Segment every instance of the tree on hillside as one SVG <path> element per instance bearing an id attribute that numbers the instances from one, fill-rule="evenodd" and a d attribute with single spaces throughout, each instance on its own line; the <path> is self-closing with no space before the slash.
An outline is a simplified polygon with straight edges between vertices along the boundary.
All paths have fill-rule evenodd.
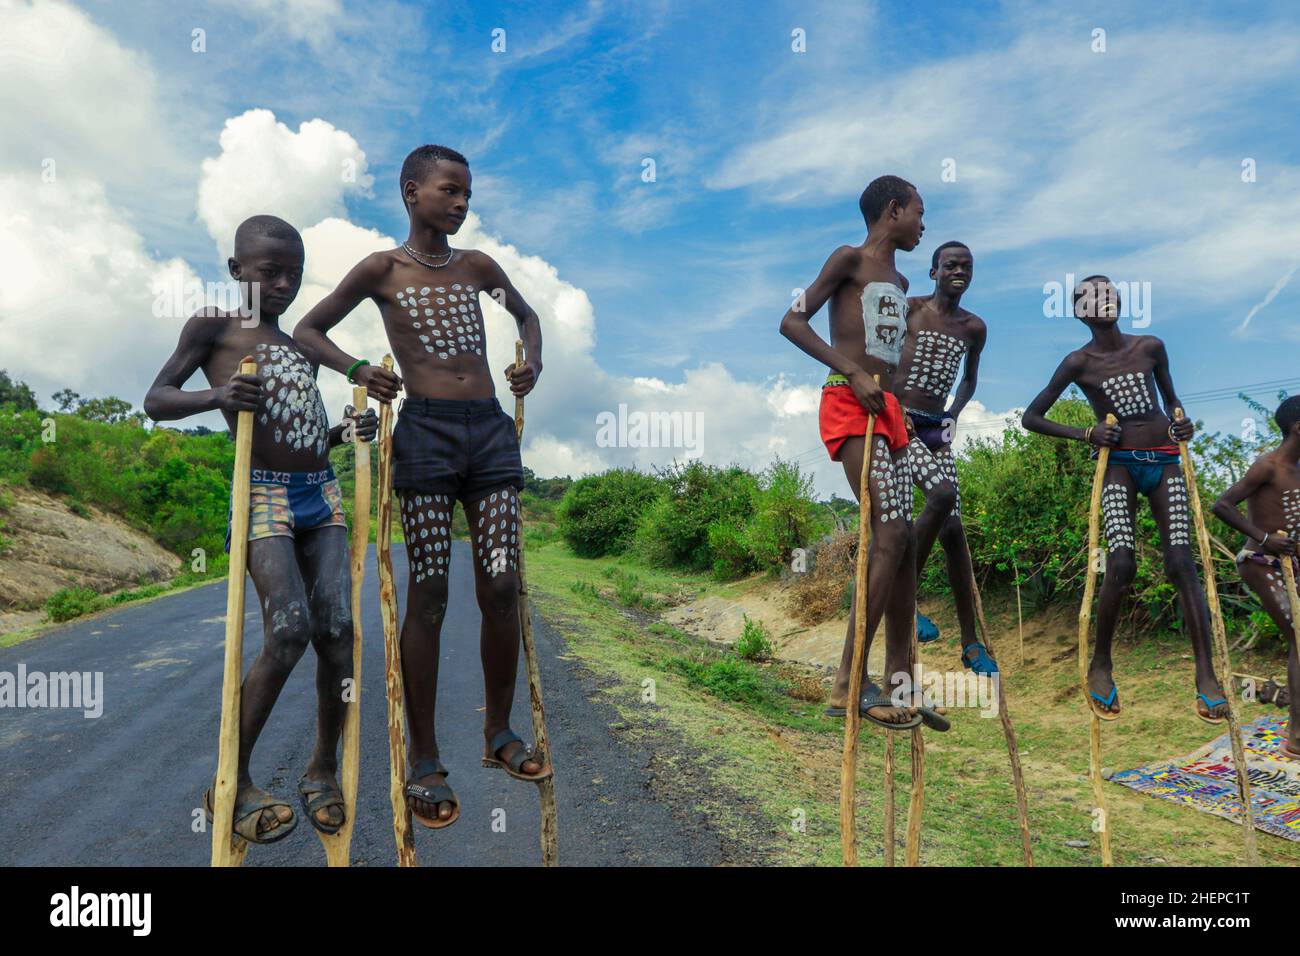
<path id="1" fill-rule="evenodd" d="M 84 398 L 67 387 L 51 395 L 61 413 L 74 414 L 82 419 L 109 424 L 115 424 L 128 422 L 142 425 L 148 418 L 143 412 L 137 411 L 133 412 L 131 403 L 114 396 L 108 396 L 101 398 Z"/>
<path id="2" fill-rule="evenodd" d="M 0 405 L 9 405 L 20 411 L 33 411 L 38 409 L 34 392 L 23 382 L 11 379 L 6 370 L 0 370 Z"/>

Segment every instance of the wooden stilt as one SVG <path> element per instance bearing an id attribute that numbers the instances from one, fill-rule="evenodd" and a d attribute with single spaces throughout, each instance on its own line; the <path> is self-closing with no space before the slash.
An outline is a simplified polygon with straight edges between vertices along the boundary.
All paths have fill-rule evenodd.
<path id="1" fill-rule="evenodd" d="M 353 526 L 351 530 L 351 602 L 353 625 L 352 685 L 339 691 L 344 695 L 345 709 L 342 733 L 342 754 L 340 784 L 345 804 L 346 821 L 337 833 L 327 834 L 316 831 L 326 852 L 327 865 L 331 867 L 349 867 L 350 845 L 355 822 L 359 773 L 360 699 L 362 654 L 362 604 L 361 595 L 370 527 L 371 487 L 370 444 L 353 432 L 355 472 Z M 352 403 L 357 417 L 366 411 L 368 401 L 366 387 L 354 386 Z"/>
<path id="2" fill-rule="evenodd" d="M 1016 738 L 1008 707 L 1004 681 L 1000 672 L 997 676 L 998 704 L 999 716 L 1006 744 L 1016 794 L 1018 821 L 1021 836 L 1023 864 L 1028 867 L 1033 867 L 1031 831 L 1029 827 L 1027 795 Z M 977 618 L 982 640 L 989 654 L 996 660 L 996 652 L 990 639 L 982 605 L 982 598 L 973 572 L 973 562 L 967 545 L 967 556 L 971 571 L 971 584 Z"/>
<path id="3" fill-rule="evenodd" d="M 385 672 L 390 768 L 390 799 L 399 867 L 412 867 L 417 865 L 409 805 L 405 798 L 407 759 L 406 725 L 400 648 L 399 619 L 391 556 L 392 516 L 392 443 L 393 409 L 391 403 L 381 403 L 379 410 L 378 494 L 376 552 L 386 665 Z M 384 370 L 392 371 L 394 363 L 392 355 L 385 355 L 382 364 Z"/>
<path id="4" fill-rule="evenodd" d="M 1179 441 L 1180 456 L 1200 552 L 1215 655 L 1218 659 L 1217 670 L 1227 678 L 1230 685 L 1231 663 L 1217 589 L 1211 544 L 1200 502 L 1194 467 L 1186 441 Z M 1229 733 L 1243 813 L 1245 860 L 1247 865 L 1258 865 L 1255 829 L 1248 771 L 1233 694 L 1225 685 L 1225 699 L 1227 703 Z M 1174 412 L 1175 421 L 1182 420 L 1184 416 L 1182 408 L 1176 408 Z"/>
<path id="5" fill-rule="evenodd" d="M 254 422 L 252 410 L 237 413 L 231 507 L 231 543 L 229 557 L 222 692 L 217 773 L 212 794 L 213 818 L 211 866 L 240 866 L 247 848 L 245 841 L 233 833 L 233 817 L 237 787 L 241 694 L 244 607 L 250 501 L 251 454 Z M 258 370 L 252 356 L 245 356 L 239 367 L 240 374 L 255 375 Z"/>
<path id="6" fill-rule="evenodd" d="M 925 746 L 922 734 L 922 727 L 918 726 L 911 731 L 911 789 L 909 802 L 905 851 L 905 860 L 908 867 L 919 866 L 920 841 L 924 806 L 925 773 Z M 909 657 L 909 668 L 913 677 L 917 675 L 918 649 L 913 626 Z M 920 693 L 920 687 L 913 687 L 914 703 L 916 694 Z M 915 607 L 914 603 L 911 620 L 915 621 Z M 886 735 L 892 739 L 892 735 L 886 730 Z"/>
<path id="7" fill-rule="evenodd" d="M 1019 645 L 1018 654 L 1018 667 L 1024 667 L 1023 640 L 1023 618 L 1021 598 L 1021 588 L 1018 567 L 1015 568 L 1016 582 L 1017 612 Z"/>
<path id="8" fill-rule="evenodd" d="M 871 540 L 871 504 L 869 481 L 875 419 L 874 414 L 869 414 L 867 424 L 859 493 L 860 508 L 859 537 L 856 564 L 854 601 L 855 624 L 849 684 L 846 692 L 844 741 L 841 768 L 840 807 L 840 828 L 843 866 L 854 867 L 858 865 L 855 808 L 856 764 L 860 719 L 859 708 L 865 663 L 869 547 Z M 886 865 L 893 865 L 893 742 L 891 732 L 886 732 L 885 776 L 886 780 L 885 845 Z"/>
<path id="9" fill-rule="evenodd" d="M 1102 491 L 1109 458 L 1109 447 L 1103 445 L 1099 450 L 1091 492 L 1089 511 L 1088 546 L 1086 561 L 1084 595 L 1078 617 L 1078 665 L 1084 704 L 1088 712 L 1090 733 L 1090 772 L 1096 812 L 1101 815 L 1094 818 L 1094 828 L 1099 833 L 1103 866 L 1112 866 L 1109 821 L 1101 772 L 1101 758 L 1100 754 L 1101 732 L 1100 720 L 1091 706 L 1088 682 L 1088 640 L 1090 631 L 1092 607 L 1095 591 L 1095 574 L 1096 560 L 1099 553 L 1099 528 Z M 1114 414 L 1107 414 L 1106 425 L 1118 424 Z"/>
<path id="10" fill-rule="evenodd" d="M 896 802 L 894 733 L 885 730 L 884 779 L 885 788 L 884 795 L 884 866 L 890 868 L 895 867 L 896 857 Z"/>
<path id="11" fill-rule="evenodd" d="M 519 590 L 518 604 L 526 666 L 528 677 L 536 752 L 554 765 L 554 756 L 550 747 L 545 721 L 540 674 L 535 647 L 528 591 L 525 577 L 523 511 L 521 502 L 520 507 L 518 536 Z M 558 825 L 554 791 L 554 776 L 538 782 L 541 811 L 541 847 L 544 867 L 558 866 Z M 524 398 L 518 397 L 515 404 L 515 422 L 517 437 L 521 445 L 524 426 Z M 524 342 L 516 340 L 516 366 L 524 363 Z"/>
<path id="12" fill-rule="evenodd" d="M 1293 565 L 1289 556 L 1281 555 L 1281 562 L 1291 613 L 1292 628 L 1291 641 L 1294 646 L 1297 642 L 1296 627 L 1300 625 L 1300 597 L 1297 593 L 1297 584 Z M 1285 530 L 1278 530 L 1277 534 L 1286 536 L 1290 533 Z"/>

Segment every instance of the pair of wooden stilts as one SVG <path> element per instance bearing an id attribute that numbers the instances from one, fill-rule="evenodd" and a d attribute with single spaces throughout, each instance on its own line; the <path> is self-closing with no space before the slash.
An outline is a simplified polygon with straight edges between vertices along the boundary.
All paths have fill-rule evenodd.
<path id="1" fill-rule="evenodd" d="M 1090 773 L 1095 804 L 1093 829 L 1099 834 L 1103 866 L 1112 866 L 1111 829 L 1101 774 L 1101 721 L 1091 704 L 1088 682 L 1088 641 L 1095 588 L 1095 574 L 1100 568 L 1099 528 L 1102 490 L 1109 459 L 1109 447 L 1099 449 L 1092 487 L 1089 515 L 1088 552 L 1084 598 L 1079 612 L 1078 665 L 1084 704 L 1089 716 L 1090 738 Z M 1225 630 L 1218 597 L 1210 539 L 1200 504 L 1198 487 L 1187 441 L 1179 442 L 1181 464 L 1195 526 L 1201 560 L 1217 670 L 1230 683 L 1232 674 Z M 1248 772 L 1232 690 L 1225 692 L 1228 710 L 1227 721 L 1243 814 L 1244 832 L 1244 857 L 1247 865 L 1256 865 L 1258 861 Z M 1292 607 L 1293 622 L 1300 622 L 1300 608 L 1290 561 L 1284 559 L 1283 566 Z M 1115 415 L 1107 415 L 1106 425 L 1118 424 Z M 1174 412 L 1175 422 L 1183 419 L 1183 410 L 1179 408 Z"/>
<path id="2" fill-rule="evenodd" d="M 855 803 L 857 751 L 860 726 L 859 702 L 865 666 L 868 569 L 871 538 L 871 504 L 869 476 L 872 459 L 875 415 L 869 415 L 859 491 L 860 519 L 854 594 L 855 625 L 849 684 L 845 708 L 845 731 L 841 770 L 840 805 L 841 848 L 844 866 L 858 866 Z M 996 680 L 999 716 L 1005 739 L 1016 796 L 1024 865 L 1033 866 L 1026 793 L 1015 734 L 1008 709 L 1004 683 L 1000 673 Z M 924 740 L 920 726 L 911 731 L 912 782 L 908 814 L 905 859 L 907 866 L 918 866 L 924 798 Z M 885 731 L 884 856 L 886 867 L 895 865 L 894 731 Z M 982 639 L 990 655 L 996 657 L 984 618 L 982 602 L 972 569 L 971 585 Z M 913 680 L 916 676 L 917 646 L 913 635 L 909 659 Z M 882 686 L 889 687 L 888 674 Z"/>
<path id="3" fill-rule="evenodd" d="M 249 844 L 232 831 L 239 742 L 239 722 L 253 412 L 239 412 L 237 424 L 223 683 L 217 778 L 213 796 L 212 866 L 241 866 Z M 379 492 L 376 547 L 385 650 L 391 800 L 398 865 L 406 868 L 417 864 L 409 808 L 405 798 L 407 749 L 397 605 L 390 550 L 392 523 L 392 405 L 382 404 L 379 411 Z M 351 600 L 354 632 L 352 684 L 348 690 L 342 735 L 343 753 L 340 782 L 345 804 L 346 822 L 335 835 L 319 833 L 329 866 L 348 866 L 358 787 L 362 621 L 361 594 L 369 532 L 371 481 L 369 443 L 355 440 L 356 485 L 351 546 Z M 519 550 L 519 611 L 537 752 L 551 758 L 525 577 L 521 513 Z M 557 822 L 553 778 L 538 783 L 541 806 L 541 846 L 544 866 L 556 866 L 558 859 Z M 359 415 L 368 407 L 366 388 L 354 387 L 353 404 Z M 516 436 L 522 441 L 525 403 L 518 397 L 515 412 Z M 247 359 L 240 367 L 241 374 L 256 374 L 256 364 Z M 516 342 L 516 364 L 524 362 L 522 341 Z M 392 356 L 385 356 L 383 368 L 392 370 Z"/>

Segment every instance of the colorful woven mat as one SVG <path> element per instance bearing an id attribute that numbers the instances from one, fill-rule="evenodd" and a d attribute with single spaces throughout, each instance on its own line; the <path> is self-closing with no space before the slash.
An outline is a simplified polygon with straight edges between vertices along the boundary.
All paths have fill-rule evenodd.
<path id="1" fill-rule="evenodd" d="M 1207 745 L 1188 755 L 1114 774 L 1110 781 L 1159 798 L 1184 804 L 1200 811 L 1235 820 L 1241 816 L 1241 802 L 1237 794 L 1236 777 L 1228 734 L 1224 734 Z M 1262 716 L 1241 728 L 1250 782 L 1256 829 L 1288 839 L 1300 841 L 1300 761 L 1284 757 L 1279 749 L 1286 737 L 1288 721 L 1284 716 Z"/>

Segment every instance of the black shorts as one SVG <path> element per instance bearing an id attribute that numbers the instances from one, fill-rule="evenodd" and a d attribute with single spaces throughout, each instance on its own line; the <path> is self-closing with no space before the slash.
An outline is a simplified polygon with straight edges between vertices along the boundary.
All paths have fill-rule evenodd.
<path id="1" fill-rule="evenodd" d="M 446 495 L 469 500 L 477 495 L 510 486 L 523 490 L 523 469 L 513 418 L 505 413 L 496 399 L 456 400 L 409 398 L 402 403 L 392 437 L 393 489 Z"/>

